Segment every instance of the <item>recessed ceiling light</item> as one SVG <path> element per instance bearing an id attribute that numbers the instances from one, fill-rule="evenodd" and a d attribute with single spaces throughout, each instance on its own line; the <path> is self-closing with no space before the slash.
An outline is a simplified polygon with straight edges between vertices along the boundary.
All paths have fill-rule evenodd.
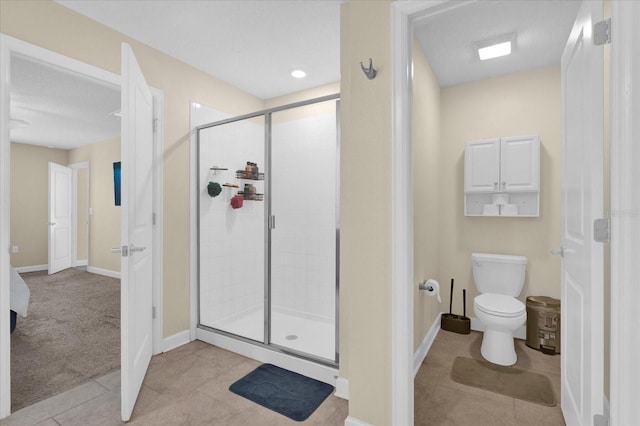
<path id="1" fill-rule="evenodd" d="M 298 79 L 304 78 L 306 76 L 306 72 L 300 69 L 295 69 L 290 72 L 291 76 Z"/>
<path id="2" fill-rule="evenodd" d="M 478 50 L 478 55 L 480 60 L 485 60 L 499 57 L 509 55 L 515 45 L 515 33 L 505 35 L 496 37 L 475 43 Z"/>

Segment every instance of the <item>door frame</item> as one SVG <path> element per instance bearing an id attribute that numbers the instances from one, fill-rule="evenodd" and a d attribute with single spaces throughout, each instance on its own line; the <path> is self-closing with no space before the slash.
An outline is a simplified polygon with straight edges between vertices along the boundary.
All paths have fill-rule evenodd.
<path id="1" fill-rule="evenodd" d="M 413 202 L 412 159 L 412 80 L 413 62 L 412 55 L 414 31 L 414 25 L 419 22 L 460 7 L 474 3 L 478 0 L 464 1 L 434 0 L 419 2 L 394 2 L 391 6 L 392 38 L 392 159 L 392 284 L 392 366 L 391 370 L 392 424 L 413 425 L 414 410 L 413 331 L 414 310 L 413 291 Z"/>
<path id="2" fill-rule="evenodd" d="M 610 372 L 610 425 L 637 424 L 640 420 L 640 409 L 628 395 L 637 395 L 637 383 L 640 378 L 640 367 L 636 362 L 640 353 L 640 336 L 638 332 L 638 318 L 635 313 L 637 302 L 640 298 L 640 286 L 634 285 L 640 272 L 640 265 L 637 261 L 637 255 L 640 251 L 640 191 L 636 183 L 640 180 L 640 171 L 636 166 L 640 161 L 640 153 L 637 148 L 640 131 L 640 123 L 632 118 L 640 115 L 640 82 L 637 78 L 640 72 L 640 61 L 636 55 L 640 46 L 640 34 L 634 26 L 640 19 L 640 6 L 636 2 L 612 1 L 612 30 L 610 88 L 611 100 L 610 121 L 611 125 L 610 174 L 611 181 L 610 202 L 611 211 L 607 212 L 611 222 L 611 307 Z"/>
<path id="3" fill-rule="evenodd" d="M 10 82 L 11 54 L 18 54 L 65 69 L 90 79 L 117 87 L 121 86 L 121 76 L 111 72 L 4 34 L 0 33 L 0 247 L 9 247 L 10 243 L 10 139 L 9 128 L 10 104 Z M 156 310 L 153 335 L 153 354 L 162 352 L 163 327 L 162 292 L 163 286 L 162 265 L 163 209 L 163 124 L 164 94 L 160 89 L 151 88 L 154 100 L 154 120 L 155 124 L 154 141 L 154 209 L 156 217 L 154 233 L 153 256 L 153 297 Z M 11 415 L 10 340 L 10 332 L 8 327 L 0 327 L 0 419 Z M 0 317 L 5 318 L 9 316 L 9 300 L 10 294 L 9 275 L 10 259 L 9 250 L 0 248 Z"/>
<path id="4" fill-rule="evenodd" d="M 634 53 L 640 46 L 639 35 L 632 24 L 640 18 L 640 7 L 632 2 L 621 2 L 612 0 L 613 41 L 610 81 L 611 93 L 611 212 L 627 212 L 612 218 L 611 267 L 611 373 L 610 398 L 611 424 L 632 424 L 640 419 L 640 414 L 630 397 L 640 376 L 640 366 L 633 361 L 640 352 L 640 337 L 634 327 L 635 302 L 640 299 L 640 287 L 632 285 L 640 272 L 640 266 L 633 254 L 640 252 L 640 239 L 628 237 L 638 230 L 640 194 L 635 183 L 640 179 L 640 171 L 632 166 L 640 160 L 640 154 L 635 150 L 635 158 L 631 158 L 632 138 L 640 133 L 638 126 L 631 118 L 640 115 L 640 84 L 632 85 L 632 76 L 638 75 L 640 66 Z M 447 0 L 434 0 L 421 2 L 396 2 L 392 3 L 393 91 L 392 146 L 393 164 L 393 220 L 392 299 L 392 418 L 394 424 L 413 425 L 413 373 L 410 368 L 413 354 L 412 330 L 413 312 L 412 271 L 413 261 L 411 212 L 412 208 L 411 154 L 412 110 L 412 53 L 414 23 L 452 9 L 473 3 L 478 0 L 454 2 Z M 623 88 L 633 89 L 624 94 Z"/>
<path id="5" fill-rule="evenodd" d="M 78 171 L 81 169 L 87 169 L 87 201 L 89 206 L 91 205 L 90 190 L 90 161 L 83 161 L 66 166 L 72 169 L 72 211 L 75 213 L 72 215 L 71 232 L 72 243 L 71 247 L 72 257 L 72 267 L 79 266 L 88 266 L 89 255 L 90 227 L 89 222 L 87 225 L 87 254 L 86 265 L 84 261 L 80 262 L 78 258 L 77 248 L 78 246 L 78 217 L 77 213 L 78 209 Z"/>

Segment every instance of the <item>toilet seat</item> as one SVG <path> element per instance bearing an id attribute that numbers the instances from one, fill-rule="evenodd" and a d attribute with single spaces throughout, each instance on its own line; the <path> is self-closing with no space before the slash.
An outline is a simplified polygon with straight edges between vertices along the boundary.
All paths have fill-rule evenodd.
<path id="1" fill-rule="evenodd" d="M 474 307 L 479 310 L 490 315 L 501 317 L 510 318 L 517 317 L 525 314 L 526 309 L 524 304 L 515 297 L 498 294 L 485 293 L 477 296 L 474 300 Z"/>

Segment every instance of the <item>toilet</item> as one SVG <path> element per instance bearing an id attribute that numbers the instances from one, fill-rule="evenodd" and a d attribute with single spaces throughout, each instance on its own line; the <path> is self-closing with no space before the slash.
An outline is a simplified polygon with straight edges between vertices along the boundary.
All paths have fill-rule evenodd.
<path id="1" fill-rule="evenodd" d="M 526 323 L 526 306 L 516 298 L 522 290 L 524 284 L 527 257 L 496 254 L 472 253 L 472 267 L 475 284 L 480 294 L 474 300 L 474 310 L 476 317 L 484 327 L 484 332 L 481 349 L 482 356 L 488 361 L 498 365 L 509 366 L 515 364 L 517 360 L 517 356 L 515 352 L 513 332 Z"/>

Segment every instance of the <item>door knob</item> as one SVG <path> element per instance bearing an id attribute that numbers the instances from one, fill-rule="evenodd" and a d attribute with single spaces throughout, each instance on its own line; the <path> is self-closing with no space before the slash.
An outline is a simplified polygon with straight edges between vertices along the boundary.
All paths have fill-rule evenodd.
<path id="1" fill-rule="evenodd" d="M 145 251 L 146 247 L 137 247 L 132 244 L 131 244 L 129 248 L 129 252 L 132 253 Z"/>
<path id="2" fill-rule="evenodd" d="M 129 254 L 129 250 L 128 246 L 124 246 L 124 245 L 121 247 L 117 247 L 111 248 L 111 252 L 114 253 L 121 253 L 122 257 L 127 257 Z"/>
<path id="3" fill-rule="evenodd" d="M 564 254 L 565 250 L 563 246 L 559 247 L 561 248 L 552 249 L 550 250 L 550 254 L 553 255 L 559 255 L 564 258 Z"/>
<path id="4" fill-rule="evenodd" d="M 565 254 L 570 253 L 575 253 L 575 250 L 569 249 L 561 245 L 560 248 L 552 249 L 550 250 L 550 254 L 555 255 L 559 255 L 563 258 Z"/>

